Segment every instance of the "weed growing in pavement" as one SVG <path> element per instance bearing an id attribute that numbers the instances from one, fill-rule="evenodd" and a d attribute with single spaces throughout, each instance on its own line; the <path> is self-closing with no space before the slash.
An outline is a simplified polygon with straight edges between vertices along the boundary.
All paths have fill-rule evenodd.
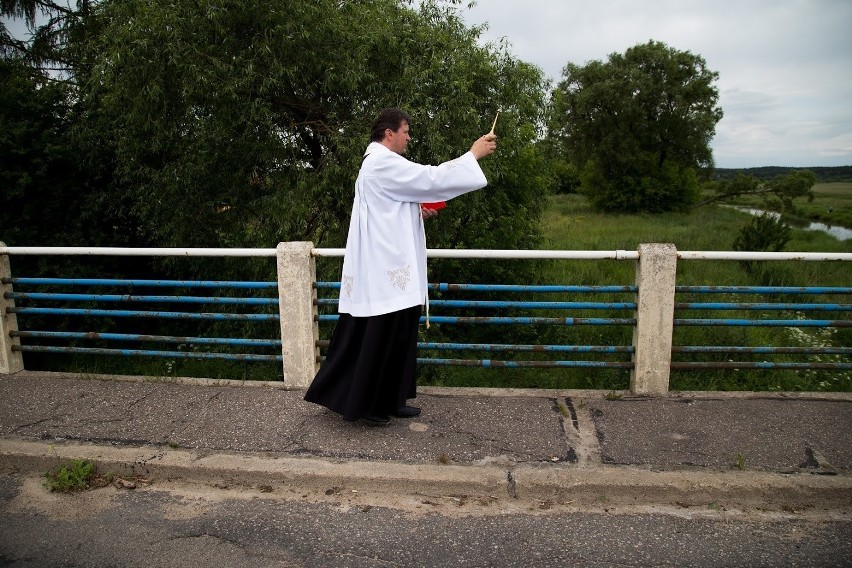
<path id="1" fill-rule="evenodd" d="M 735 462 L 734 464 L 736 468 L 740 470 L 744 470 L 745 468 L 745 459 L 743 455 L 741 453 L 737 453 L 735 458 Z"/>
<path id="2" fill-rule="evenodd" d="M 97 487 L 102 487 L 112 482 L 113 474 L 99 475 L 93 463 L 86 460 L 77 459 L 63 465 L 59 465 L 52 471 L 45 474 L 46 481 L 45 485 L 51 492 L 70 493 Z"/>

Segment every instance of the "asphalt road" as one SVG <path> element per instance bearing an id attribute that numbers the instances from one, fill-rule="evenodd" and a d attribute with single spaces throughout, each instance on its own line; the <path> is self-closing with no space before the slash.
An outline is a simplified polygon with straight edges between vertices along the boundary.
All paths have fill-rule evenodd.
<path id="1" fill-rule="evenodd" d="M 478 509 L 475 515 L 453 512 L 453 501 L 443 496 L 424 497 L 403 507 L 388 507 L 355 500 L 330 488 L 320 499 L 305 495 L 283 495 L 262 487 L 255 490 L 161 482 L 131 490 L 108 487 L 70 495 L 48 493 L 38 477 L 5 473 L 0 476 L 0 566 L 27 567 L 129 567 L 238 566 L 242 568 L 279 566 L 294 567 L 475 567 L 496 566 L 553 567 L 748 566 L 849 566 L 852 555 L 852 518 L 810 518 L 797 514 L 745 513 L 714 508 L 658 511 L 624 509 L 608 512 L 605 503 L 595 511 L 571 511 L 569 507 L 534 507 L 523 513 Z"/>
<path id="2" fill-rule="evenodd" d="M 0 566 L 40 567 L 325 566 L 335 567 L 636 566 L 850 566 L 852 557 L 852 399 L 844 393 L 689 393 L 653 398 L 585 391 L 510 391 L 498 389 L 424 389 L 417 401 L 424 414 L 379 428 L 348 422 L 302 399 L 302 393 L 264 384 L 106 377 L 23 372 L 0 379 Z M 86 458 L 104 472 L 135 482 L 134 490 L 109 486 L 72 495 L 49 493 L 40 476 L 63 461 Z"/>

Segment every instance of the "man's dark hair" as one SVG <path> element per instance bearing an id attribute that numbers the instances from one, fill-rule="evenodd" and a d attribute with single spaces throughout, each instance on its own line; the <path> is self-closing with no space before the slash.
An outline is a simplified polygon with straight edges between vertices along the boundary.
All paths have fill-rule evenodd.
<path id="1" fill-rule="evenodd" d="M 386 108 L 381 111 L 374 122 L 371 129 L 371 142 L 381 142 L 384 138 L 384 133 L 385 129 L 390 129 L 393 131 L 397 131 L 404 121 L 410 125 L 411 121 L 409 115 L 400 109 L 396 108 Z"/>

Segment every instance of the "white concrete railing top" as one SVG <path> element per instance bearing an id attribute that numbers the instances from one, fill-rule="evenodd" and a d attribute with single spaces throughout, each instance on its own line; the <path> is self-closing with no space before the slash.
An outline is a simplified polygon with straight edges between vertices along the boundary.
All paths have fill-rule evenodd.
<path id="1" fill-rule="evenodd" d="M 119 247 L 13 247 L 0 245 L 0 255 L 81 255 L 118 256 L 255 257 L 276 257 L 277 248 L 141 248 Z M 427 257 L 432 258 L 489 258 L 512 259 L 580 259 L 599 260 L 603 259 L 638 260 L 640 251 L 619 250 L 593 251 L 583 250 L 526 250 L 504 249 L 427 249 Z M 852 261 L 852 253 L 730 251 L 677 251 L 677 259 L 682 260 L 737 260 L 818 261 Z M 321 257 L 339 257 L 344 255 L 345 248 L 311 248 L 311 255 Z"/>

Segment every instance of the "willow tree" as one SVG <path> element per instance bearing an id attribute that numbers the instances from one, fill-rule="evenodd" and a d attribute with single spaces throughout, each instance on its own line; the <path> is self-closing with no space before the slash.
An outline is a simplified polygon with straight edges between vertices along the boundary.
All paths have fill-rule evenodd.
<path id="1" fill-rule="evenodd" d="M 464 26 L 451 3 L 423 2 L 416 11 L 405 2 L 382 0 L 355 1 L 171 0 L 104 0 L 93 9 L 98 35 L 86 48 L 93 64 L 81 92 L 93 130 L 114 147 L 116 175 L 129 192 L 150 242 L 172 246 L 273 246 L 279 241 L 308 239 L 324 247 L 343 244 L 357 171 L 373 118 L 383 106 L 401 106 L 413 117 L 410 158 L 434 164 L 465 152 L 474 138 L 487 131 L 496 110 L 501 110 L 499 155 L 486 166 L 492 189 L 448 210 L 432 233 L 431 245 L 477 245 L 489 240 L 504 246 L 528 246 L 536 237 L 536 225 L 546 183 L 540 158 L 531 143 L 539 134 L 546 86 L 540 70 L 509 57 L 503 47 L 477 45 L 480 29 Z"/>
<path id="2" fill-rule="evenodd" d="M 704 59 L 687 51 L 679 51 L 659 42 L 651 41 L 630 48 L 624 54 L 612 53 L 606 62 L 592 61 L 583 66 L 568 63 L 563 71 L 563 79 L 552 93 L 553 107 L 549 130 L 551 146 L 580 170 L 581 189 L 599 209 L 652 212 L 687 209 L 693 205 L 699 193 L 699 176 L 713 167 L 713 159 L 710 144 L 723 111 L 717 106 L 719 94 L 715 84 L 719 74 L 709 70 Z"/>

